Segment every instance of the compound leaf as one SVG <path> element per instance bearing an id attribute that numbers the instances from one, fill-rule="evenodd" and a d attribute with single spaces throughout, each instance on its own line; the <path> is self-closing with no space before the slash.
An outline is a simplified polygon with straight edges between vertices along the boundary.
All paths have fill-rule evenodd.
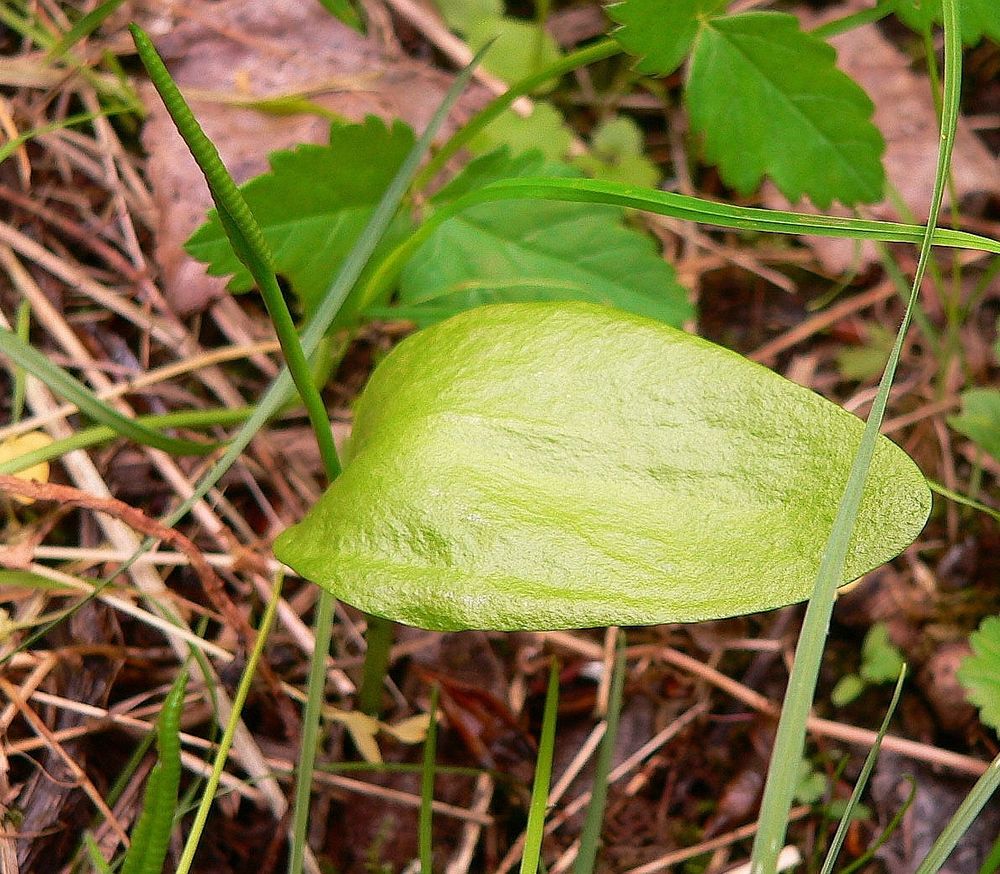
<path id="1" fill-rule="evenodd" d="M 583 300 L 609 304 L 678 326 L 693 315 L 693 309 L 671 266 L 661 256 L 653 239 L 622 224 L 621 208 L 540 200 L 496 202 L 474 207 L 443 223 L 411 257 L 400 275 L 399 313 L 424 325 L 472 307 L 490 303 L 547 300 Z M 502 150 L 476 160 L 434 199 L 437 205 L 500 178 L 537 174 L 564 175 L 572 171 L 562 165 L 546 163 L 538 153 L 511 157 Z"/>
<path id="2" fill-rule="evenodd" d="M 308 312 L 327 290 L 338 268 L 368 220 L 374 207 L 415 141 L 410 127 L 398 121 L 388 128 L 379 118 L 369 117 L 361 124 L 332 126 L 329 146 L 302 145 L 290 150 L 276 152 L 269 156 L 271 170 L 247 182 L 241 189 L 275 255 L 275 271 L 285 278 Z M 232 275 L 230 290 L 245 291 L 252 287 L 252 277 L 233 252 L 214 209 L 207 223 L 197 230 L 184 247 L 195 259 L 207 263 L 210 275 Z M 396 240 L 405 227 L 405 221 L 399 221 L 383 243 L 383 251 Z"/>
<path id="3" fill-rule="evenodd" d="M 717 164 L 725 182 L 745 194 L 757 188 L 766 173 L 792 202 L 807 194 L 819 208 L 827 208 L 834 199 L 848 205 L 882 200 L 885 175 L 881 163 L 885 140 L 871 121 L 874 106 L 859 85 L 835 67 L 835 51 L 827 43 L 802 31 L 796 17 L 780 13 L 760 12 L 709 19 L 700 28 L 691 58 L 685 97 L 693 128 L 702 134 L 706 158 Z"/>
<path id="4" fill-rule="evenodd" d="M 966 691 L 968 699 L 979 708 L 982 722 L 1000 731 L 1000 616 L 992 616 L 983 620 L 977 631 L 972 633 L 969 640 L 974 654 L 965 658 L 957 670 L 957 678 Z"/>
<path id="5" fill-rule="evenodd" d="M 379 365 L 359 400 L 344 472 L 301 523 L 281 533 L 273 548 L 279 559 L 359 609 L 413 625 L 436 629 L 540 629 L 694 621 L 764 610 L 808 598 L 863 427 L 861 421 L 833 404 L 724 348 L 646 318 L 589 303 L 506 304 L 471 310 L 405 339 Z M 930 510 L 930 494 L 921 473 L 903 451 L 882 436 L 877 447 L 846 566 L 845 583 L 888 560 L 916 538 Z"/>

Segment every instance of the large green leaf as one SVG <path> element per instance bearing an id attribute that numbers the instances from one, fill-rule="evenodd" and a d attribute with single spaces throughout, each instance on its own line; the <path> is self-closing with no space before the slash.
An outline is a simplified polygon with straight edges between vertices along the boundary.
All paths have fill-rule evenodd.
<path id="1" fill-rule="evenodd" d="M 645 318 L 588 303 L 534 304 L 479 307 L 405 339 L 378 367 L 360 398 L 345 471 L 301 523 L 282 533 L 273 546 L 277 557 L 346 601 L 368 612 L 426 628 L 542 629 L 702 620 L 771 608 L 808 598 L 862 429 L 861 421 L 813 393 L 719 346 Z M 897 446 L 880 437 L 846 569 L 845 583 L 893 557 L 918 535 L 930 510 L 930 495 L 919 470 Z"/>
<path id="2" fill-rule="evenodd" d="M 271 170 L 249 181 L 241 189 L 275 255 L 275 271 L 286 278 L 308 313 L 318 303 L 414 142 L 413 130 L 399 121 L 388 128 L 379 118 L 369 117 L 361 124 L 332 126 L 329 146 L 305 145 L 269 155 Z M 228 287 L 234 291 L 247 291 L 253 286 L 250 274 L 235 255 L 214 209 L 207 223 L 197 230 L 184 247 L 192 257 L 208 264 L 210 275 L 234 275 Z M 391 228 L 384 249 L 392 245 L 406 228 L 407 220 L 401 219 Z"/>
<path id="3" fill-rule="evenodd" d="M 794 16 L 769 11 L 724 15 L 725 0 L 625 0 L 608 8 L 609 15 L 622 25 L 614 35 L 626 50 L 639 57 L 638 70 L 663 76 L 673 72 L 690 52 L 685 97 L 694 131 L 702 136 L 706 159 L 718 165 L 723 181 L 744 194 L 753 191 L 767 174 L 792 202 L 806 195 L 824 210 L 836 199 L 847 205 L 882 200 L 885 175 L 881 163 L 884 141 L 871 120 L 874 106 L 858 84 L 835 67 L 835 50 L 824 41 L 803 31 Z"/>
<path id="4" fill-rule="evenodd" d="M 425 325 L 474 306 L 491 303 L 548 300 L 581 300 L 606 303 L 678 326 L 694 315 L 686 290 L 677 282 L 674 270 L 660 255 L 657 244 L 648 236 L 624 225 L 620 207 L 545 201 L 499 201 L 476 206 L 443 223 L 414 254 L 401 273 L 398 313 Z M 475 160 L 433 199 L 438 207 L 498 179 L 544 173 L 564 176 L 576 172 L 565 166 L 544 161 L 538 152 L 512 157 L 503 149 Z"/>
<path id="5" fill-rule="evenodd" d="M 756 12 L 707 20 L 700 31 L 690 63 L 685 97 L 693 128 L 703 134 L 705 157 L 717 164 L 725 182 L 744 193 L 755 190 L 766 173 L 792 202 L 807 194 L 818 207 L 826 209 L 834 199 L 846 204 L 880 201 L 883 195 L 884 173 L 881 162 L 885 141 L 871 121 L 873 105 L 861 87 L 834 66 L 835 52 L 827 43 L 800 30 L 796 17 L 774 12 Z"/>

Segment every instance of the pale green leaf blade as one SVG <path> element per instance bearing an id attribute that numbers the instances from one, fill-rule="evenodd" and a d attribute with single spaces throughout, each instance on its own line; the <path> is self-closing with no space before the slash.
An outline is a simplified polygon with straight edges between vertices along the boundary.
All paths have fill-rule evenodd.
<path id="1" fill-rule="evenodd" d="M 334 125 L 329 146 L 306 144 L 291 150 L 275 152 L 270 157 L 271 170 L 249 181 L 241 189 L 274 254 L 276 272 L 286 278 L 307 312 L 311 312 L 326 291 L 372 213 L 374 207 L 414 143 L 412 130 L 400 121 L 387 128 L 381 120 L 371 116 L 359 125 Z M 208 273 L 219 276 L 234 275 L 229 287 L 235 291 L 245 291 L 252 287 L 251 277 L 234 253 L 214 210 L 208 222 L 196 231 L 184 247 L 192 257 L 209 265 Z M 397 241 L 402 228 L 398 223 L 383 248 Z"/>
<path id="2" fill-rule="evenodd" d="M 279 535 L 275 555 L 343 600 L 371 613 L 427 628 L 535 629 L 693 621 L 768 609 L 807 598 L 863 426 L 855 416 L 732 352 L 654 321 L 587 303 L 506 305 L 472 310 L 406 339 L 382 362 L 360 398 L 345 472 L 301 523 Z M 846 582 L 892 558 L 915 538 L 929 514 L 930 495 L 920 471 L 898 447 L 880 437 L 844 576 Z"/>
<path id="3" fill-rule="evenodd" d="M 971 440 L 995 458 L 1000 459 L 1000 389 L 971 389 L 961 393 L 962 411 L 960 415 L 949 417 L 948 422 L 951 427 Z"/>
<path id="4" fill-rule="evenodd" d="M 677 69 L 686 57 L 703 18 L 724 9 L 729 0 L 626 0 L 607 6 L 605 11 L 611 19 L 621 26 L 612 33 L 619 43 L 628 53 L 638 57 L 636 69 L 643 74 L 666 75 Z"/>
<path id="5" fill-rule="evenodd" d="M 826 209 L 834 199 L 846 205 L 880 201 L 883 195 L 884 175 L 881 160 L 885 142 L 872 121 L 873 103 L 856 83 L 835 67 L 835 50 L 826 43 L 801 30 L 795 16 L 770 12 L 754 12 L 709 20 L 700 30 L 690 62 L 685 98 L 694 130 L 702 135 L 705 158 L 717 165 L 725 182 L 745 194 L 755 190 L 766 174 L 793 203 L 806 194 L 818 207 Z"/>
<path id="6" fill-rule="evenodd" d="M 466 35 L 470 46 L 477 50 L 494 40 L 483 60 L 483 67 L 509 84 L 542 71 L 562 58 L 562 54 L 556 42 L 544 29 L 533 23 L 502 16 L 495 18 L 484 18 L 473 23 Z M 556 83 L 552 81 L 539 87 L 538 91 L 545 92 L 552 90 Z"/>
<path id="7" fill-rule="evenodd" d="M 486 153 L 502 146 L 508 147 L 513 154 L 534 150 L 540 151 L 548 160 L 560 160 L 568 154 L 573 136 L 562 115 L 552 104 L 545 101 L 536 101 L 529 116 L 522 116 L 509 109 L 500 115 L 469 141 L 468 148 L 475 153 Z"/>
<path id="8" fill-rule="evenodd" d="M 958 0 L 959 17 L 961 30 L 962 42 L 968 45 L 977 44 L 984 35 L 1000 43 L 1000 4 L 993 0 Z M 897 0 L 895 12 L 905 23 L 918 32 L 922 32 L 933 24 L 940 24 L 943 19 L 941 0 Z"/>
<path id="9" fill-rule="evenodd" d="M 963 660 L 957 672 L 957 678 L 965 690 L 968 698 L 979 710 L 981 721 L 1000 732 L 1000 616 L 992 616 L 983 620 L 978 629 L 970 635 L 969 641 L 974 653 Z"/>
<path id="10" fill-rule="evenodd" d="M 503 13 L 503 0 L 435 0 L 435 4 L 449 27 L 460 34 L 467 34 L 479 20 L 499 18 Z"/>

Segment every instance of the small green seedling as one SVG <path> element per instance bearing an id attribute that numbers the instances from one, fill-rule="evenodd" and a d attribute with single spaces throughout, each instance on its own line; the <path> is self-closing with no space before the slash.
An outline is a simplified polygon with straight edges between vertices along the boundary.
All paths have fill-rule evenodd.
<path id="1" fill-rule="evenodd" d="M 277 557 L 351 605 L 400 622 L 435 629 L 544 629 L 692 621 L 759 611 L 807 599 L 863 427 L 860 420 L 817 395 L 719 346 L 643 317 L 580 302 L 482 306 L 407 338 L 379 365 L 359 400 L 344 472 L 302 522 L 281 534 L 273 547 Z M 922 475 L 903 451 L 880 437 L 845 572 L 844 583 L 891 559 L 918 535 L 930 511 L 930 495 Z"/>
<path id="2" fill-rule="evenodd" d="M 896 682 L 903 664 L 902 654 L 889 638 L 888 629 L 884 623 L 876 623 L 869 630 L 862 644 L 861 663 L 858 673 L 850 673 L 842 676 L 831 693 L 831 701 L 838 706 L 843 706 L 854 700 L 870 685 Z"/>

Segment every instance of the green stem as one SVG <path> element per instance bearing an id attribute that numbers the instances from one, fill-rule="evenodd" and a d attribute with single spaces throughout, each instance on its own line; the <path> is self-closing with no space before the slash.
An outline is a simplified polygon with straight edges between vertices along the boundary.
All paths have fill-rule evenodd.
<path id="1" fill-rule="evenodd" d="M 380 712 L 383 686 L 388 667 L 393 636 L 394 625 L 391 621 L 377 616 L 368 615 L 366 637 L 367 649 L 364 664 L 362 682 L 358 698 L 358 708 L 364 713 L 375 716 Z"/>
<path id="2" fill-rule="evenodd" d="M 328 478 L 332 480 L 341 471 L 328 414 L 320 394 L 311 377 L 311 371 L 294 324 L 273 269 L 273 256 L 261 229 L 243 196 L 225 167 L 214 145 L 201 128 L 148 37 L 138 26 L 133 24 L 130 29 L 141 59 L 176 127 L 203 174 L 217 208 L 220 220 L 235 253 L 252 275 L 260 291 L 273 324 L 290 373 L 308 413 Z"/>
<path id="3" fill-rule="evenodd" d="M 841 17 L 814 28 L 811 32 L 812 35 L 825 40 L 849 31 L 858 27 L 881 20 L 894 12 L 897 5 L 897 0 L 881 0 L 874 7 Z"/>
<path id="4" fill-rule="evenodd" d="M 326 672 L 326 661 L 331 641 L 335 599 L 327 590 L 320 588 L 314 623 L 315 640 L 311 658 L 308 685 L 308 695 L 303 716 L 303 726 L 299 750 L 292 824 L 292 835 L 288 867 L 289 872 L 299 872 L 303 870 L 313 773 L 317 748 L 322 707 L 325 700 Z"/>

